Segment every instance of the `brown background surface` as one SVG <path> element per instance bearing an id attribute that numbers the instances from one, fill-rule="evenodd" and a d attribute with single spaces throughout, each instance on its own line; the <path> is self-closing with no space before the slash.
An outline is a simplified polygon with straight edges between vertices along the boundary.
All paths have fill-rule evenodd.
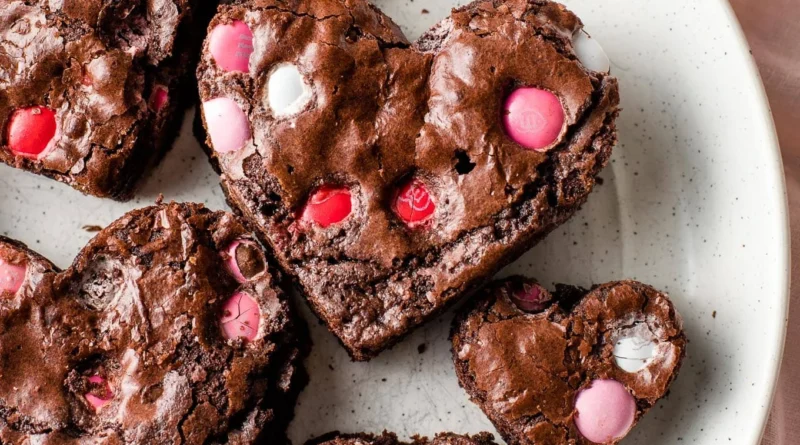
<path id="1" fill-rule="evenodd" d="M 770 419 L 761 445 L 792 445 L 800 443 L 800 384 L 800 319 L 800 205 L 800 158 L 800 0 L 731 0 L 750 43 L 766 87 L 781 143 L 788 190 L 792 232 L 792 282 L 796 284 L 793 288 L 786 347 L 779 381 Z"/>

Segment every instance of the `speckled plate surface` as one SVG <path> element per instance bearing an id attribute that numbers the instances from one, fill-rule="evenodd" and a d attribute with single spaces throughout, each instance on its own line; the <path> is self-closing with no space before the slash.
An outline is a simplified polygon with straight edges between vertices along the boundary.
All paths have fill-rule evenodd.
<path id="1" fill-rule="evenodd" d="M 766 419 L 780 359 L 787 312 L 789 246 L 782 167 L 768 107 L 752 59 L 728 4 L 720 0 L 639 1 L 635 0 L 567 0 L 567 4 L 583 18 L 589 32 L 603 44 L 612 59 L 612 71 L 620 80 L 624 110 L 619 122 L 620 143 L 603 177 L 604 181 L 577 216 L 503 273 L 527 273 L 548 284 L 558 281 L 584 285 L 622 278 L 636 278 L 668 291 L 684 316 L 686 331 L 691 341 L 685 365 L 669 396 L 642 421 L 625 442 L 654 444 L 697 443 L 756 444 Z M 385 428 L 406 436 L 416 433 L 492 431 L 491 425 L 457 385 L 447 339 L 451 313 L 420 329 L 398 346 L 369 363 L 351 363 L 335 339 L 316 323 L 312 323 L 315 346 L 309 361 L 312 382 L 303 395 L 290 433 L 295 443 L 331 430 L 379 432 Z M 160 192 L 168 199 L 203 202 L 215 209 L 226 208 L 216 177 L 191 134 L 192 113 L 187 114 L 178 144 L 145 185 L 134 202 L 122 204 L 83 196 L 54 182 L 0 165 L 0 233 L 23 241 L 64 267 L 92 235 L 84 226 L 106 225 L 129 209 L 153 203 Z M 378 4 L 414 38 L 447 14 L 454 0 L 378 0 Z"/>

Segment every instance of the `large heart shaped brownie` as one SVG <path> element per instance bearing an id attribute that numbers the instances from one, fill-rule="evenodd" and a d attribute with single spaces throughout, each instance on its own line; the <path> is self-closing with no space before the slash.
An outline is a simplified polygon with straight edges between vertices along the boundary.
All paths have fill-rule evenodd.
<path id="1" fill-rule="evenodd" d="M 233 215 L 221 212 L 212 213 L 198 205 L 167 204 L 131 212 L 100 233 L 80 253 L 71 267 L 62 271 L 21 244 L 0 238 L 0 444 L 251 444 L 262 438 L 267 443 L 281 443 L 297 394 L 305 382 L 301 363 L 307 347 L 290 307 L 277 285 L 274 270 L 266 265 L 264 254 Z"/>
<path id="2" fill-rule="evenodd" d="M 459 382 L 486 414 L 508 444 L 614 444 L 620 441 L 651 407 L 666 394 L 679 369 L 684 356 L 687 341 L 682 330 L 681 318 L 666 295 L 646 285 L 632 281 L 612 282 L 595 287 L 590 291 L 562 285 L 552 294 L 532 280 L 514 277 L 490 286 L 456 318 L 453 325 L 452 338 L 454 359 Z"/>
<path id="3" fill-rule="evenodd" d="M 297 280 L 313 308 L 357 360 L 369 359 L 495 273 L 572 215 L 586 199 L 615 142 L 615 121 L 618 111 L 618 83 L 605 72 L 589 70 L 576 56 L 576 44 L 584 51 L 594 49 L 578 18 L 559 4 L 541 0 L 484 0 L 462 7 L 411 45 L 391 20 L 364 0 L 255 0 L 222 7 L 211 25 L 198 73 L 206 141 L 230 203 L 252 223 L 261 238 L 272 247 L 281 266 Z"/>

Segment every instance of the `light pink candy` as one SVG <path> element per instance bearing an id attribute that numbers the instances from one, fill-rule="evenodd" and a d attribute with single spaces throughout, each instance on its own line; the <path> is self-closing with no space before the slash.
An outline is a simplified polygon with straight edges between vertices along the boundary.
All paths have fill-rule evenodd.
<path id="1" fill-rule="evenodd" d="M 206 125 L 214 150 L 223 153 L 236 151 L 244 147 L 245 143 L 251 136 L 248 118 L 239 106 L 234 100 L 224 97 L 220 97 L 207 101 L 203 103 L 203 110 Z"/>
<path id="2" fill-rule="evenodd" d="M 23 265 L 23 266 L 14 265 L 7 262 L 4 259 L 0 258 L 0 292 L 7 291 L 5 292 L 16 293 L 22 285 L 25 279 L 27 267 Z"/>
<path id="3" fill-rule="evenodd" d="M 96 411 L 100 409 L 107 404 L 113 399 L 113 393 L 110 386 L 105 378 L 99 375 L 95 375 L 88 377 L 88 382 L 95 384 L 104 384 L 105 390 L 105 395 L 101 397 L 96 396 L 95 394 L 89 393 L 85 394 L 85 397 L 89 403 Z"/>
<path id="4" fill-rule="evenodd" d="M 242 244 L 254 245 L 253 241 L 245 240 L 236 240 L 225 250 L 227 257 L 225 264 L 228 270 L 239 283 L 244 283 L 248 281 L 246 277 L 241 272 L 236 259 L 236 249 Z"/>
<path id="5" fill-rule="evenodd" d="M 635 400 L 622 384 L 614 380 L 607 380 L 602 379 L 593 381 L 589 387 L 582 390 L 577 394 L 575 406 L 577 412 L 575 423 L 581 434 L 589 440 L 596 443 L 605 443 L 620 439 L 628 433 L 632 426 L 635 418 L 636 408 Z"/>
<path id="6" fill-rule="evenodd" d="M 505 103 L 503 119 L 506 131 L 514 141 L 526 148 L 536 150 L 543 150 L 552 145 L 558 138 L 562 131 L 565 119 L 564 111 L 561 103 L 557 96 L 550 92 L 539 88 L 524 87 L 517 89 L 510 94 Z"/>
<path id="7" fill-rule="evenodd" d="M 221 24 L 216 26 L 212 31 L 209 37 L 209 50 L 217 65 L 226 71 L 230 71 L 249 72 L 249 60 L 253 50 L 253 33 L 243 21 L 235 21 L 230 24 Z"/>
<path id="8" fill-rule="evenodd" d="M 242 292 L 238 292 L 225 302 L 222 315 L 220 321 L 222 330 L 225 338 L 232 339 L 242 338 L 246 341 L 252 341 L 257 337 L 260 320 L 260 310 L 255 300 L 249 294 Z"/>

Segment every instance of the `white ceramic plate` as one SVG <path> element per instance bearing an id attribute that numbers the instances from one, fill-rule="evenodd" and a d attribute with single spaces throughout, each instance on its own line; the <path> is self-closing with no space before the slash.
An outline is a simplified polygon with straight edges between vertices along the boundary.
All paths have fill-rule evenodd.
<path id="1" fill-rule="evenodd" d="M 505 271 L 534 275 L 547 284 L 556 281 L 585 285 L 622 278 L 635 278 L 669 291 L 681 313 L 691 342 L 683 369 L 669 396 L 652 411 L 625 442 L 654 444 L 695 443 L 756 444 L 766 419 L 780 359 L 787 312 L 789 244 L 784 185 L 779 151 L 763 90 L 745 41 L 727 3 L 719 0 L 642 1 L 638 0 L 567 0 L 567 4 L 583 18 L 589 32 L 605 46 L 620 81 L 624 110 L 619 121 L 620 143 L 602 176 L 604 181 L 577 216 Z M 330 430 L 379 432 L 385 428 L 406 437 L 418 433 L 430 435 L 443 430 L 472 433 L 493 428 L 459 387 L 453 371 L 447 335 L 452 314 L 448 313 L 419 330 L 398 346 L 369 363 L 351 363 L 332 336 L 312 321 L 315 346 L 308 362 L 312 381 L 301 397 L 290 435 L 296 444 Z M 200 201 L 215 209 L 226 208 L 216 177 L 191 134 L 189 112 L 179 142 L 133 202 L 122 204 L 86 197 L 60 184 L 6 167 L 0 168 L 0 233 L 23 241 L 64 267 L 92 235 L 81 228 L 85 225 L 106 225 L 129 209 L 153 203 L 160 192 L 172 200 Z M 414 38 L 447 14 L 454 1 L 379 0 L 378 4 Z"/>

